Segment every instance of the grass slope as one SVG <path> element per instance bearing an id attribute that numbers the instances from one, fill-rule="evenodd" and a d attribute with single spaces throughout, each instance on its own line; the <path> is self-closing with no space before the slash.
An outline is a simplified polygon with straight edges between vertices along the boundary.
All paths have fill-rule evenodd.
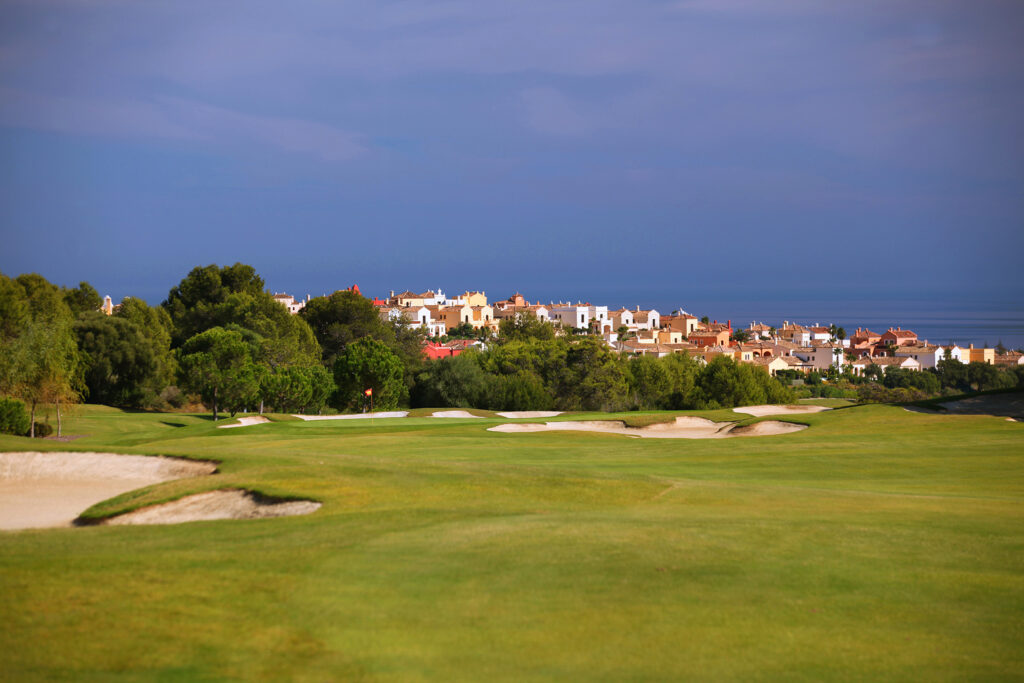
<path id="1" fill-rule="evenodd" d="M 221 431 L 205 417 L 127 412 L 84 406 L 68 420 L 67 433 L 91 435 L 67 444 L 1 437 L 0 450 L 102 450 L 209 458 L 222 462 L 220 475 L 153 486 L 94 507 L 96 517 L 206 489 L 241 486 L 273 495 L 311 497 L 325 504 L 311 517 L 153 527 L 102 527 L 5 533 L 0 538 L 0 668 L 8 680 L 465 680 L 1014 679 L 1024 670 L 1024 425 L 990 417 L 927 415 L 877 404 L 791 418 L 812 428 L 786 436 L 701 441 L 640 439 L 585 433 L 498 434 L 485 431 L 500 419 L 463 421 L 425 418 L 272 423 Z M 642 422 L 671 418 L 668 414 L 601 416 Z M 707 418 L 739 420 L 744 416 L 720 410 Z"/>

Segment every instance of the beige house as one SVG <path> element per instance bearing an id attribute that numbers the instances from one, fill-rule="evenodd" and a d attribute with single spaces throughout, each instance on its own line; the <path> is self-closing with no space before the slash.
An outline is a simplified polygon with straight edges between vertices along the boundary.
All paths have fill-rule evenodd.
<path id="1" fill-rule="evenodd" d="M 792 369 L 790 365 L 785 358 L 768 356 L 766 357 L 753 357 L 745 361 L 750 363 L 758 367 L 764 368 L 771 376 L 775 376 L 778 371 Z"/>
<path id="2" fill-rule="evenodd" d="M 485 327 L 496 329 L 497 325 L 492 306 L 471 306 L 467 304 L 462 306 L 443 307 L 438 309 L 438 319 L 445 324 L 448 329 L 467 323 L 478 329 Z"/>
<path id="3" fill-rule="evenodd" d="M 667 315 L 661 317 L 660 322 L 662 328 L 680 332 L 682 336 L 687 337 L 697 329 L 699 321 L 697 317 L 685 314 Z"/>

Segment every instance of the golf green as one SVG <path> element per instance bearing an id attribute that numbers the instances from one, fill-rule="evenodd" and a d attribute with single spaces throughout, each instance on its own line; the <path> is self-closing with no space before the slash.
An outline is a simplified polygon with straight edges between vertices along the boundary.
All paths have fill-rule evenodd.
<path id="1" fill-rule="evenodd" d="M 87 527 L 0 532 L 0 667 L 3 680 L 299 680 L 394 681 L 653 680 L 1004 680 L 1024 677 L 1024 424 L 990 416 L 922 414 L 892 406 L 870 405 L 776 418 L 810 426 L 788 435 L 710 440 L 640 439 L 619 435 L 575 432 L 495 433 L 486 428 L 509 420 L 418 417 L 304 422 L 273 416 L 270 423 L 220 430 L 206 416 L 127 412 L 95 406 L 80 406 L 65 422 L 65 433 L 87 436 L 66 443 L 0 436 L 0 450 L 70 450 L 182 456 L 219 461 L 219 474 L 158 484 L 99 504 L 85 514 L 95 519 L 202 491 L 238 487 L 271 496 L 313 499 L 323 506 L 309 516 L 155 526 Z M 660 414 L 566 415 L 545 420 L 624 419 L 637 426 L 685 414 L 750 423 L 758 420 L 727 411 Z"/>

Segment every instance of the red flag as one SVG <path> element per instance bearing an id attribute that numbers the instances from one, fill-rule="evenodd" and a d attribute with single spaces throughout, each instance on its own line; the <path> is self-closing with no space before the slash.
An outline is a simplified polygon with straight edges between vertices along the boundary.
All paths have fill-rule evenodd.
<path id="1" fill-rule="evenodd" d="M 372 392 L 373 392 L 372 388 L 369 388 L 364 391 L 364 395 L 370 397 L 368 396 L 372 396 Z"/>

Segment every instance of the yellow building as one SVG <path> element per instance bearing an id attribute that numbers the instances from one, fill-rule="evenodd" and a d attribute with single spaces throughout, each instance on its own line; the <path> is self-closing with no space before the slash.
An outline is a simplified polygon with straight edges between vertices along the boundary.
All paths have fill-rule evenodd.
<path id="1" fill-rule="evenodd" d="M 477 306 L 487 306 L 487 298 L 484 292 L 475 292 L 466 291 L 461 298 L 465 305 L 476 307 Z M 491 316 L 493 319 L 493 310 Z"/>
<path id="2" fill-rule="evenodd" d="M 967 362 L 980 362 L 990 364 L 995 364 L 995 349 L 991 348 L 982 348 L 976 349 L 972 343 L 967 350 L 968 354 Z"/>

